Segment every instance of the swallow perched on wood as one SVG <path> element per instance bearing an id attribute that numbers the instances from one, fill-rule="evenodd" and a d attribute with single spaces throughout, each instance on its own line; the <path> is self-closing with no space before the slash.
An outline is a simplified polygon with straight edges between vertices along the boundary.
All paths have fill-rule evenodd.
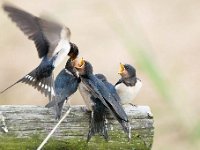
<path id="1" fill-rule="evenodd" d="M 91 137 L 97 133 L 100 135 L 102 135 L 106 141 L 107 141 L 109 137 L 108 134 L 107 129 L 109 128 L 105 125 L 107 125 L 107 121 L 106 119 L 108 112 L 108 110 L 104 104 L 99 99 L 94 97 L 95 96 L 91 96 L 89 100 L 90 102 L 91 100 L 93 104 L 92 107 L 91 105 L 92 109 L 90 113 L 90 119 L 89 130 L 87 140 L 88 143 L 91 138 Z M 104 79 L 105 81 L 105 76 L 102 74 L 95 74 L 96 77 L 103 82 Z"/>
<path id="2" fill-rule="evenodd" d="M 61 70 L 59 74 L 57 76 L 54 83 L 54 88 L 55 94 L 52 98 L 52 102 L 51 100 L 45 107 L 50 108 L 50 107 L 54 107 L 55 111 L 55 117 L 56 119 L 60 119 L 64 102 L 68 100 L 69 97 L 77 91 L 79 83 L 80 83 L 80 79 L 78 76 L 74 67 L 74 61 L 71 60 L 71 58 L 69 58 L 65 66 L 65 69 Z"/>
<path id="3" fill-rule="evenodd" d="M 142 86 L 142 82 L 141 81 L 136 75 L 136 69 L 132 66 L 128 64 L 121 64 L 120 62 L 120 68 L 119 73 L 121 76 L 121 78 L 119 80 L 115 85 L 115 87 L 119 96 L 121 100 L 121 104 L 129 104 L 133 105 L 133 101 L 139 92 Z"/>
<path id="4" fill-rule="evenodd" d="M 103 74 L 96 74 L 95 76 L 102 81 L 107 88 L 108 90 L 112 95 L 117 102 L 121 104 L 121 100 L 115 88 L 115 85 L 111 84 Z M 121 125 L 123 129 L 128 135 L 129 141 L 131 138 L 131 126 L 127 123 L 126 123 L 122 120 L 120 118 L 116 118 Z M 107 114 L 108 116 L 108 113 Z"/>
<path id="5" fill-rule="evenodd" d="M 86 100 L 84 101 L 90 101 L 92 102 L 88 102 L 92 111 L 94 110 L 92 110 L 94 103 L 95 102 L 91 100 L 91 97 L 93 97 L 101 102 L 119 122 L 122 126 L 124 131 L 128 134 L 130 130 L 128 118 L 124 110 L 121 105 L 113 96 L 109 91 L 105 84 L 93 74 L 93 68 L 91 64 L 89 62 L 82 59 L 81 60 L 81 61 L 77 63 L 76 63 L 75 67 L 79 73 L 79 75 L 81 79 L 82 87 L 80 91 L 81 93 L 85 93 L 81 95 L 86 95 L 86 96 L 82 98 Z M 92 132 L 89 132 L 88 136 L 88 140 L 89 140 L 91 135 L 89 134 Z"/>
<path id="6" fill-rule="evenodd" d="M 70 42 L 70 37 L 71 33 L 69 28 L 56 22 L 51 21 L 37 17 L 29 13 L 9 4 L 4 4 L 3 7 L 4 11 L 6 11 L 11 19 L 29 39 L 34 41 L 38 54 L 39 58 L 42 60 L 38 67 L 37 67 L 18 81 L 1 92 L 2 93 L 16 84 L 20 82 L 27 84 L 32 86 L 42 93 L 46 94 L 50 97 L 53 92 L 53 73 L 54 68 L 58 66 L 67 55 L 72 59 L 76 58 L 79 52 L 77 48 L 74 44 Z"/>

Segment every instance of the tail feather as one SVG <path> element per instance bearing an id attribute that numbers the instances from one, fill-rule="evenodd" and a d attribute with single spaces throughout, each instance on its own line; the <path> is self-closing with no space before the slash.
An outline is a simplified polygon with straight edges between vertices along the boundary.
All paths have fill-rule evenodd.
<path id="1" fill-rule="evenodd" d="M 93 112 L 92 110 L 91 114 L 90 121 L 89 129 L 90 127 L 87 138 L 87 142 L 89 142 L 92 136 L 93 136 L 97 133 L 102 136 L 103 136 L 105 140 L 108 140 L 109 136 L 108 138 L 107 128 L 105 114 L 99 114 L 99 111 L 97 115 L 96 113 L 98 112 Z"/>
<path id="2" fill-rule="evenodd" d="M 3 93 L 12 87 L 22 81 L 20 80 L 22 79 L 19 80 L 5 89 L 0 92 L 1 95 Z"/>
<path id="3" fill-rule="evenodd" d="M 47 98 L 48 92 L 48 83 L 45 79 L 44 86 L 44 94 Z"/>
<path id="4" fill-rule="evenodd" d="M 47 97 L 48 96 L 51 101 L 52 94 L 54 94 L 53 85 L 54 80 L 53 77 L 53 72 L 49 77 L 38 80 L 37 81 L 36 69 L 34 69 L 34 70 L 30 72 L 30 73 L 26 75 L 22 78 L 13 84 L 2 91 L 0 93 L 1 94 L 3 93 L 15 85 L 21 82 L 22 83 L 27 84 L 34 87 L 36 89 Z"/>
<path id="5" fill-rule="evenodd" d="M 50 97 L 51 95 L 51 91 L 48 90 L 48 88 L 45 89 L 45 85 L 47 88 L 48 86 L 52 84 L 53 80 L 52 75 L 46 78 L 43 78 L 39 80 L 37 80 L 36 71 L 37 70 L 33 70 L 32 72 L 26 75 L 23 79 L 23 81 L 24 83 L 32 86 L 40 92 L 46 96 Z M 49 88 L 51 88 L 50 86 Z"/>
<path id="6" fill-rule="evenodd" d="M 60 119 L 62 112 L 63 106 L 65 101 L 65 97 L 63 100 L 63 97 L 57 96 L 52 96 L 52 101 L 51 101 L 47 104 L 44 106 L 48 108 L 53 107 L 55 112 L 55 119 Z"/>
<path id="7" fill-rule="evenodd" d="M 53 107 L 56 103 L 55 96 L 53 96 L 52 101 L 51 101 L 47 104 L 44 106 L 47 108 Z"/>
<path id="8" fill-rule="evenodd" d="M 93 96 L 92 98 L 94 103 L 95 103 L 93 107 L 93 111 L 91 112 L 90 119 L 90 128 L 88 134 L 87 141 L 88 143 L 91 138 L 91 137 L 97 133 L 102 136 L 103 136 L 105 140 L 108 140 L 107 126 L 106 121 L 106 108 L 102 102 L 97 99 L 96 100 Z"/>
<path id="9" fill-rule="evenodd" d="M 49 86 L 47 87 L 49 88 L 48 90 L 49 94 L 48 92 L 49 101 L 51 101 L 53 96 L 55 96 L 54 89 L 54 79 L 53 72 L 51 75 L 47 80 Z"/>
<path id="10" fill-rule="evenodd" d="M 41 93 L 44 94 L 45 92 L 45 88 L 46 80 L 43 80 L 42 83 L 42 88 Z"/>
<path id="11" fill-rule="evenodd" d="M 41 81 L 42 80 L 38 81 L 36 85 L 36 89 L 41 92 Z M 28 84 L 29 84 L 29 83 L 28 82 Z"/>
<path id="12" fill-rule="evenodd" d="M 125 133 L 126 133 L 128 137 L 128 141 L 130 141 L 131 137 L 131 127 L 129 121 L 125 121 L 119 118 L 116 118 L 121 125 L 124 132 Z"/>
<path id="13" fill-rule="evenodd" d="M 44 91 L 44 89 L 45 77 L 43 80 L 42 78 L 39 84 L 40 85 L 38 91 L 40 91 L 43 95 Z"/>
<path id="14" fill-rule="evenodd" d="M 21 81 L 23 83 L 25 83 L 29 80 L 26 78 L 22 78 Z"/>

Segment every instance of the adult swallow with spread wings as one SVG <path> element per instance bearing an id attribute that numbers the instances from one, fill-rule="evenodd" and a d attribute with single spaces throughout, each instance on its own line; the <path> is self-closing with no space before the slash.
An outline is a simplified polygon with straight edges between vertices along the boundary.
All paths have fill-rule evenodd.
<path id="1" fill-rule="evenodd" d="M 29 39 L 34 41 L 40 59 L 42 60 L 38 67 L 37 67 L 18 81 L 1 92 L 2 93 L 14 85 L 20 82 L 33 86 L 35 88 L 46 96 L 51 96 L 53 92 L 53 69 L 58 66 L 67 55 L 72 59 L 76 58 L 79 52 L 77 48 L 74 44 L 70 42 L 70 37 L 71 33 L 69 28 L 58 23 L 40 18 L 35 16 L 16 7 L 9 4 L 3 4 L 3 8 L 8 14 L 12 21 L 15 22 L 20 29 Z"/>

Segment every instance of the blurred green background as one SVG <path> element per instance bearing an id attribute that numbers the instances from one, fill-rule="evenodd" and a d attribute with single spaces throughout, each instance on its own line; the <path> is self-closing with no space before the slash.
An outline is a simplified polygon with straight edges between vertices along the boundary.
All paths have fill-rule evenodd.
<path id="1" fill-rule="evenodd" d="M 38 16 L 46 13 L 60 21 L 69 27 L 72 32 L 72 36 L 71 41 L 77 44 L 80 50 L 80 56 L 82 56 L 93 64 L 95 73 L 103 72 L 113 84 L 119 79 L 118 73 L 119 63 L 130 63 L 136 67 L 138 76 L 143 82 L 143 88 L 134 103 L 138 105 L 149 105 L 154 115 L 155 123 L 155 134 L 153 150 L 193 150 L 200 149 L 200 101 L 200 73 L 199 69 L 200 61 L 200 0 L 156 0 L 152 1 L 146 0 L 89 0 L 85 1 L 81 0 L 56 0 L 58 1 L 38 0 L 31 1 L 23 0 L 13 0 L 12 3 Z M 34 45 L 10 20 L 1 8 L 0 11 L 0 90 L 2 90 L 23 76 L 37 66 L 40 62 Z M 0 96 L 0 104 L 27 104 L 44 105 L 47 103 L 47 99 L 31 87 L 23 84 L 19 84 Z M 71 99 L 71 104 L 84 104 L 78 91 Z M 64 67 L 65 61 L 55 71 L 55 75 Z M 0 0 L 0 4 L 4 3 Z"/>

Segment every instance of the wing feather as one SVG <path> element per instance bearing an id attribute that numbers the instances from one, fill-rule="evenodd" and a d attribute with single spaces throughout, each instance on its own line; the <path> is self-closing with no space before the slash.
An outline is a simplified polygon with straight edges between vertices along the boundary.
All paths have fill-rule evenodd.
<path id="1" fill-rule="evenodd" d="M 65 27 L 62 25 L 53 21 L 48 20 L 37 17 L 31 14 L 16 7 L 9 4 L 5 4 L 4 3 L 3 8 L 8 14 L 8 15 L 14 23 L 15 22 L 22 32 L 27 36 L 28 36 L 28 39 L 33 40 L 37 49 L 39 57 L 40 58 L 41 58 L 47 55 L 48 53 L 53 54 L 54 54 L 55 49 L 61 39 L 62 31 L 63 31 L 67 32 L 65 33 L 68 39 L 70 38 L 70 32 L 69 28 Z"/>
<path id="2" fill-rule="evenodd" d="M 100 99 L 105 106 L 109 109 L 115 114 L 117 114 L 117 117 L 119 117 L 125 121 L 128 121 L 128 118 L 125 112 L 119 102 L 115 100 L 111 93 L 110 93 L 106 87 L 103 82 L 102 82 L 96 78 L 97 79 L 90 81 L 92 80 L 86 79 L 82 80 L 82 81 L 89 90 L 94 97 Z"/>

